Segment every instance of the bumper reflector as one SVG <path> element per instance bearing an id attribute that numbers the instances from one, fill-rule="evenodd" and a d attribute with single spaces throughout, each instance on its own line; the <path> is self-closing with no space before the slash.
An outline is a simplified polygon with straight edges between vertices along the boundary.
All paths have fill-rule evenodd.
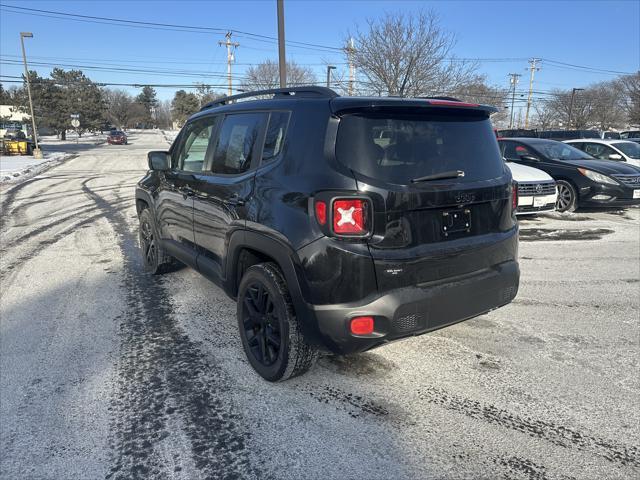
<path id="1" fill-rule="evenodd" d="M 361 317 L 355 317 L 351 319 L 350 324 L 350 330 L 352 334 L 357 335 L 367 335 L 373 333 L 374 329 L 374 321 L 373 317 L 369 316 L 363 316 Z"/>

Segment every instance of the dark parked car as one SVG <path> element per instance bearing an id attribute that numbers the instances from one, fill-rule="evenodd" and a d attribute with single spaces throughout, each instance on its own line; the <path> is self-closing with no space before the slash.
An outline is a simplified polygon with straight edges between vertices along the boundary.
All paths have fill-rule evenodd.
<path id="1" fill-rule="evenodd" d="M 108 134 L 107 139 L 108 144 L 112 144 L 127 145 L 128 143 L 127 135 L 122 131 L 117 130 L 113 130 Z"/>
<path id="2" fill-rule="evenodd" d="M 242 94 L 213 101 L 188 120 L 168 152 L 149 152 L 149 171 L 136 188 L 136 204 L 140 222 L 140 243 L 147 270 L 158 274 L 175 258 L 198 270 L 236 299 L 240 338 L 251 366 L 268 381 L 283 380 L 302 373 L 310 367 L 320 351 L 342 354 L 361 352 L 401 338 L 422 334 L 480 315 L 510 302 L 517 294 L 519 279 L 517 256 L 518 228 L 514 213 L 517 196 L 510 172 L 502 160 L 489 118 L 494 108 L 452 101 L 421 99 L 342 97 L 322 87 L 299 87 Z M 235 100 L 257 96 L 263 99 L 239 102 Z"/>
<path id="3" fill-rule="evenodd" d="M 596 159 L 584 152 L 568 144 L 551 140 L 523 138 L 498 140 L 503 155 L 507 160 L 537 168 L 546 172 L 556 180 L 558 192 L 557 210 L 562 211 L 573 211 L 580 206 L 600 207 L 605 206 L 627 206 L 640 204 L 640 168 L 620 162 Z"/>
<path id="4" fill-rule="evenodd" d="M 500 130 L 495 130 L 496 137 L 500 138 L 523 137 L 527 137 L 536 138 L 538 135 L 538 131 L 535 129 L 504 129 Z"/>
<path id="5" fill-rule="evenodd" d="M 566 140 L 573 139 L 592 138 L 597 139 L 601 138 L 600 133 L 595 130 L 545 130 L 538 132 L 538 138 L 548 139 L 561 141 Z"/>

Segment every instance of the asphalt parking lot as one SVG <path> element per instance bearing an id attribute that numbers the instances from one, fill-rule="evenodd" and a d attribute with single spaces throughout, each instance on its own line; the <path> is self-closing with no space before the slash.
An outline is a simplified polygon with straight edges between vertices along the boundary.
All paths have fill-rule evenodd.
<path id="1" fill-rule="evenodd" d="M 219 289 L 187 267 L 157 278 L 144 275 L 137 249 L 137 224 L 132 189 L 146 167 L 146 151 L 167 146 L 160 132 L 132 133 L 129 146 L 93 145 L 65 163 L 20 183 L 1 186 L 0 266 L 0 477 L 4 479 L 254 478 L 363 479 L 443 478 L 576 479 L 639 478 L 640 470 L 640 208 L 542 215 L 522 220 L 520 250 L 521 286 L 516 300 L 508 306 L 462 324 L 351 357 L 324 357 L 308 375 L 278 385 L 262 381 L 246 362 L 237 332 L 235 306 Z"/>

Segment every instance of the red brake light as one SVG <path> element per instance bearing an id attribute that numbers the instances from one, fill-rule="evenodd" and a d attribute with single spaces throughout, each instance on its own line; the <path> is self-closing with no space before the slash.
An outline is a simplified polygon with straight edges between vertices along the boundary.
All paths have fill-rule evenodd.
<path id="1" fill-rule="evenodd" d="M 514 182 L 512 185 L 512 209 L 513 211 L 517 210 L 518 202 L 518 188 L 517 183 Z"/>
<path id="2" fill-rule="evenodd" d="M 332 224 L 334 233 L 346 235 L 365 235 L 368 233 L 366 224 L 367 210 L 367 201 L 363 199 L 346 199 L 335 199 L 333 202 L 332 217 L 333 221 Z"/>
<path id="3" fill-rule="evenodd" d="M 367 335 L 373 333 L 374 329 L 374 321 L 373 317 L 369 316 L 363 316 L 361 317 L 356 317 L 351 319 L 350 324 L 350 330 L 352 334 L 357 335 Z"/>
<path id="4" fill-rule="evenodd" d="M 318 222 L 321 226 L 326 224 L 327 216 L 327 207 L 325 202 L 323 201 L 316 201 L 315 204 L 315 212 L 316 218 Z"/>
<path id="5" fill-rule="evenodd" d="M 449 106 L 468 107 L 478 107 L 479 105 L 480 104 L 476 104 L 456 101 L 450 100 L 443 100 L 429 99 L 428 102 L 431 105 Z"/>

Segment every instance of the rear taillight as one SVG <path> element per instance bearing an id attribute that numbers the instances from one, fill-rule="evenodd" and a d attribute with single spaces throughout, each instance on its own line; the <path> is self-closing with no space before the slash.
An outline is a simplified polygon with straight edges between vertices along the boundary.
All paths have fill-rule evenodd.
<path id="1" fill-rule="evenodd" d="M 363 236 L 368 234 L 368 201 L 364 199 L 337 198 L 333 200 L 332 207 L 332 222 L 333 232 L 338 235 L 344 235 Z"/>
<path id="2" fill-rule="evenodd" d="M 512 210 L 515 212 L 517 210 L 518 202 L 518 187 L 516 182 L 512 183 Z"/>
<path id="3" fill-rule="evenodd" d="M 325 202 L 323 201 L 316 201 L 315 204 L 315 211 L 316 219 L 320 225 L 324 225 L 326 224 L 327 216 L 327 207 Z"/>

